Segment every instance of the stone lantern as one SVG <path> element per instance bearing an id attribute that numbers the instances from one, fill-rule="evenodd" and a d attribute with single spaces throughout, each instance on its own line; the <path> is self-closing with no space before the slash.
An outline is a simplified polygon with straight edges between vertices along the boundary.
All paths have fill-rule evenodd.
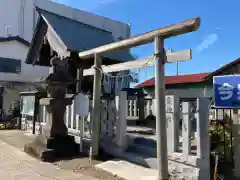
<path id="1" fill-rule="evenodd" d="M 46 98 L 40 99 L 40 105 L 46 106 L 47 114 L 48 116 L 46 125 L 43 128 L 42 134 L 36 137 L 36 139 L 31 143 L 25 145 L 24 151 L 39 158 L 44 161 L 53 161 L 59 158 L 75 156 L 78 152 L 78 145 L 76 144 L 73 136 L 68 135 L 68 130 L 65 124 L 64 119 L 65 111 L 67 106 L 72 104 L 72 99 L 65 96 L 66 90 L 68 85 L 71 84 L 76 83 L 76 80 L 71 77 L 68 73 L 67 59 L 52 58 L 51 63 L 52 67 L 51 69 L 52 71 L 49 76 L 42 81 L 47 87 L 48 96 Z"/>

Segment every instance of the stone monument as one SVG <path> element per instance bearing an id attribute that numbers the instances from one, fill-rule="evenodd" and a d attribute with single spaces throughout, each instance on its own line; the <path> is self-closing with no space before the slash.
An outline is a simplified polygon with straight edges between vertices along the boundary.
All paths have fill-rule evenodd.
<path id="1" fill-rule="evenodd" d="M 56 57 L 51 60 L 52 69 L 51 67 L 52 73 L 51 71 L 50 75 L 42 81 L 47 85 L 47 89 L 48 95 L 46 98 L 40 99 L 40 105 L 46 106 L 48 117 L 46 125 L 43 128 L 42 134 L 38 135 L 35 140 L 31 143 L 25 145 L 24 151 L 44 161 L 52 162 L 60 158 L 72 157 L 78 153 L 78 145 L 76 144 L 73 136 L 68 135 L 68 130 L 65 124 L 64 119 L 65 112 L 68 105 L 72 104 L 72 98 L 66 98 L 65 94 L 68 84 L 72 83 L 76 83 L 76 80 L 71 77 L 68 73 L 67 59 L 61 59 Z"/>

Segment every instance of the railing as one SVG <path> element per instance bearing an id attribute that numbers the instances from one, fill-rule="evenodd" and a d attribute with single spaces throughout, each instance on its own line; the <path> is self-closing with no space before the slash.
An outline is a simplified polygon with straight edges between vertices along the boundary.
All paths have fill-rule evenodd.
<path id="1" fill-rule="evenodd" d="M 127 118 L 130 119 L 138 119 L 139 111 L 138 105 L 137 102 L 137 96 L 129 96 L 127 102 L 127 108 L 126 106 L 127 110 Z"/>
<path id="2" fill-rule="evenodd" d="M 125 136 L 124 132 L 126 132 L 126 125 L 125 125 L 127 114 L 126 110 L 127 104 L 127 93 L 123 91 L 120 95 L 115 97 L 115 99 L 111 99 L 106 97 L 102 98 L 101 103 L 101 138 L 105 140 L 110 140 L 116 142 L 116 144 L 120 145 L 123 143 L 123 139 L 121 137 L 122 133 Z M 90 111 L 88 116 L 84 117 L 80 117 L 76 114 L 75 109 L 77 108 L 74 99 L 72 104 L 66 107 L 65 119 L 65 123 L 68 129 L 68 133 L 77 137 L 81 136 L 81 138 L 90 138 L 91 134 L 92 125 L 91 116 L 91 106 Z M 48 120 L 47 110 L 45 106 L 41 106 L 39 112 L 39 118 L 36 124 L 36 132 L 41 133 L 43 125 L 44 126 Z M 25 118 L 24 121 L 26 124 L 26 129 L 32 130 L 32 125 L 31 121 L 25 121 Z M 89 104 L 91 105 L 91 100 Z"/>
<path id="3" fill-rule="evenodd" d="M 209 128 L 208 130 L 209 120 L 208 116 L 209 114 L 209 108 L 210 100 L 202 98 L 198 98 L 194 101 L 190 100 L 181 100 L 181 103 L 179 97 L 171 95 L 167 95 L 166 98 L 166 104 L 167 136 L 167 140 L 169 159 L 179 165 L 180 164 L 179 168 L 193 168 L 191 171 L 198 174 L 200 180 L 205 179 L 203 180 L 210 179 L 210 174 L 209 153 L 210 155 Z M 196 138 L 192 139 L 192 131 L 196 131 Z M 196 128 L 193 129 L 192 122 L 193 117 L 195 121 Z M 181 118 L 181 124 L 178 123 Z M 180 136 L 180 128 L 182 132 Z"/>
<path id="4" fill-rule="evenodd" d="M 127 105 L 128 103 L 127 110 L 127 119 L 131 120 L 134 119 L 134 120 L 139 119 L 139 108 L 140 104 L 138 104 L 138 100 L 136 96 L 131 96 L 127 98 L 129 99 L 128 100 Z M 145 101 L 143 105 L 144 107 L 143 106 L 144 112 L 144 118 L 145 118 L 149 115 L 151 115 L 149 114 L 155 115 L 155 99 L 145 98 L 144 101 Z"/>
<path id="5" fill-rule="evenodd" d="M 139 108 L 138 101 L 136 96 L 130 96 L 132 97 L 128 97 L 127 115 L 127 119 L 135 119 L 135 120 L 139 118 Z M 145 101 L 144 106 L 144 115 L 145 119 L 148 115 L 156 115 L 156 109 L 155 111 L 156 103 L 156 99 L 149 98 L 145 98 L 144 101 Z M 216 119 L 216 113 L 214 110 L 210 110 L 210 119 Z M 193 108 L 197 109 L 196 108 L 196 100 L 198 98 L 193 98 L 191 99 L 187 99 L 190 103 L 191 102 L 195 103 L 195 104 Z M 180 99 L 180 109 L 181 107 L 182 101 L 185 101 L 186 99 Z M 218 116 L 223 116 L 224 113 L 219 111 Z M 226 109 L 225 112 L 226 114 Z M 194 109 L 193 111 L 195 111 Z"/>

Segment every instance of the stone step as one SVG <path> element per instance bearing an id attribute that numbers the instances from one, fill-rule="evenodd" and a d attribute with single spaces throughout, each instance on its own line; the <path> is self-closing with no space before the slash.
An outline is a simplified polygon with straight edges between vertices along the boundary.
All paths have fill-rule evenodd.
<path id="1" fill-rule="evenodd" d="M 98 164 L 98 165 L 95 166 L 100 169 L 108 172 L 119 177 L 123 178 L 127 180 L 156 180 L 157 178 L 157 170 L 155 169 L 146 168 L 132 163 L 128 161 L 117 159 L 113 159 L 113 160 Z M 194 173 L 190 171 L 180 172 L 176 170 L 171 169 L 171 165 L 170 164 L 169 170 L 171 177 L 170 179 L 179 180 L 197 180 L 198 178 L 195 173 Z"/>
<path id="2" fill-rule="evenodd" d="M 127 150 L 129 152 L 137 153 L 146 155 L 152 157 L 156 157 L 157 150 L 156 149 L 156 140 L 150 138 L 138 137 L 130 137 L 131 140 L 130 141 L 129 146 Z M 194 142 L 192 141 L 191 153 L 196 155 L 196 146 L 194 146 Z M 180 137 L 180 141 L 179 150 L 180 152 L 182 149 L 182 137 Z"/>
<path id="3" fill-rule="evenodd" d="M 134 137 L 133 139 L 133 143 L 136 144 L 147 146 L 152 148 L 156 148 L 157 146 L 156 141 L 153 139 L 146 138 L 142 137 Z"/>
<path id="4" fill-rule="evenodd" d="M 113 146 L 112 148 L 108 143 L 104 148 L 105 152 L 106 152 L 116 158 L 122 159 L 127 161 L 141 166 L 146 168 L 153 169 L 157 170 L 157 163 L 156 152 L 155 148 L 150 148 L 145 146 L 137 145 L 129 146 L 128 151 L 124 152 Z M 168 156 L 168 160 L 169 172 L 176 172 L 182 174 L 186 174 L 186 173 L 190 176 L 197 176 L 199 171 L 198 166 L 198 161 L 196 156 L 188 156 L 186 160 L 182 153 L 172 153 Z"/>
<path id="5" fill-rule="evenodd" d="M 134 153 L 141 155 L 150 156 L 148 157 L 156 158 L 156 154 L 157 154 L 156 148 L 154 148 L 138 144 L 133 144 L 129 146 L 127 150 L 127 152 Z"/>

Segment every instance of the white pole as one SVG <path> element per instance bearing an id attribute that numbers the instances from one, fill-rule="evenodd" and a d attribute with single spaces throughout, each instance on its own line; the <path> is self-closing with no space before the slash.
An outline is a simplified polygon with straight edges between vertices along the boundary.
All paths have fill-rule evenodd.
<path id="1" fill-rule="evenodd" d="M 209 158 L 210 150 L 210 145 L 209 126 L 209 108 L 210 100 L 206 98 L 198 98 L 197 101 L 197 114 L 196 118 L 197 122 L 197 158 L 201 161 L 200 166 L 201 164 L 200 168 L 199 177 L 204 180 L 210 180 L 210 156 Z"/>
<path id="2" fill-rule="evenodd" d="M 77 120 L 80 124 L 80 129 L 79 127 L 80 131 L 80 152 L 83 152 L 84 148 L 83 144 L 84 142 L 83 140 L 84 136 L 85 131 L 84 133 L 85 127 L 84 126 L 85 124 L 84 123 L 85 117 L 77 116 L 78 119 Z"/>
<path id="3" fill-rule="evenodd" d="M 182 102 L 182 150 L 185 158 L 187 159 L 191 152 L 191 117 L 190 119 L 191 104 L 188 102 Z"/>
<path id="4" fill-rule="evenodd" d="M 127 127 L 127 114 L 126 110 L 127 102 L 127 92 L 125 91 L 121 91 L 119 95 L 119 96 L 116 97 L 116 100 L 118 115 L 116 116 L 120 117 L 117 119 L 116 132 L 116 138 L 118 147 L 120 147 L 121 151 L 125 151 L 127 146 L 127 131 L 126 133 Z"/>
<path id="5" fill-rule="evenodd" d="M 156 57 L 155 72 L 155 85 L 156 107 L 156 125 L 157 147 L 157 160 L 158 176 L 158 180 L 167 180 L 169 179 L 168 168 L 167 138 L 166 126 L 165 103 L 165 92 L 164 75 L 165 77 L 164 70 L 164 65 L 166 57 L 166 54 L 164 48 L 164 41 L 163 39 L 159 37 L 155 37 L 155 53 Z"/>

